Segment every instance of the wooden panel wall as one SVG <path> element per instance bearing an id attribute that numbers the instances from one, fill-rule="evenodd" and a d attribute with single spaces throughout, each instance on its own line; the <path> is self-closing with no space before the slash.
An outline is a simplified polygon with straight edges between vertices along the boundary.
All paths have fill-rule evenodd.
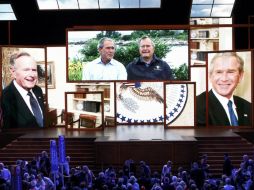
<path id="1" fill-rule="evenodd" d="M 170 159 L 173 163 L 173 169 L 176 170 L 180 166 L 190 170 L 191 162 L 198 161 L 197 150 L 197 145 L 196 141 L 143 141 L 115 142 L 99 142 L 95 142 L 96 154 L 96 165 L 101 168 L 104 168 L 111 165 L 119 169 L 123 166 L 125 160 L 130 159 L 134 160 L 138 164 L 142 160 L 146 162 L 150 166 L 152 170 L 160 171 L 163 165 Z"/>

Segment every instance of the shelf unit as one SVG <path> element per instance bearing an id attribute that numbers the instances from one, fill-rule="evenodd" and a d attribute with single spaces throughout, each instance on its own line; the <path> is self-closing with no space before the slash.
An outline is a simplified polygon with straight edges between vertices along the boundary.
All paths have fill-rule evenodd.
<path id="1" fill-rule="evenodd" d="M 74 118 L 78 119 L 79 118 L 81 114 L 91 115 L 92 116 L 96 116 L 96 126 L 98 126 L 102 124 L 101 118 L 102 112 L 102 104 L 104 107 L 104 119 L 105 121 L 105 117 L 114 117 L 114 84 L 113 82 L 110 82 L 106 83 L 87 83 L 77 84 L 75 85 L 76 91 L 77 92 L 83 92 L 80 94 L 74 94 L 73 98 L 72 99 L 72 106 L 70 106 L 71 110 L 70 111 L 74 113 Z M 90 93 L 85 94 L 85 92 L 102 92 L 104 97 L 102 101 L 101 98 L 102 98 L 100 94 L 88 94 Z M 102 103 L 103 100 L 103 104 Z"/>
<path id="2" fill-rule="evenodd" d="M 221 27 L 220 25 L 223 25 L 232 24 L 232 19 L 230 18 L 191 18 L 190 21 L 190 26 L 191 24 L 190 31 L 190 51 L 191 65 L 205 65 L 206 52 L 216 51 L 223 50 L 232 50 L 232 37 L 232 27 L 228 26 L 230 27 L 225 26 Z"/>
<path id="3" fill-rule="evenodd" d="M 215 51 L 219 50 L 219 28 L 197 28 L 191 30 L 190 47 L 191 63 L 192 65 L 201 64 L 205 64 L 205 53 L 209 51 Z"/>

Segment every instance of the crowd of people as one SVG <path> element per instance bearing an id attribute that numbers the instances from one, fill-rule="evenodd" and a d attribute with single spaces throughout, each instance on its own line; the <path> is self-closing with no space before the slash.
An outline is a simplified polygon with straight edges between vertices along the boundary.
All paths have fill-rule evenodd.
<path id="1" fill-rule="evenodd" d="M 122 168 L 118 169 L 112 166 L 108 166 L 105 170 L 99 172 L 97 175 L 86 165 L 78 167 L 71 167 L 70 162 L 70 157 L 68 156 L 65 164 L 59 165 L 59 172 L 55 173 L 52 173 L 50 167 L 50 159 L 46 151 L 42 151 L 41 155 L 28 162 L 24 160 L 17 160 L 16 165 L 20 167 L 22 182 L 22 190 L 52 190 L 56 189 L 63 190 L 149 190 L 223 190 L 254 190 L 254 161 L 248 155 L 244 155 L 239 168 L 232 165 L 229 155 L 225 154 L 224 159 L 224 163 L 222 167 L 222 175 L 218 178 L 211 176 L 209 171 L 211 167 L 208 163 L 208 159 L 207 155 L 203 155 L 200 161 L 192 163 L 191 169 L 185 169 L 182 167 L 175 169 L 174 164 L 170 161 L 163 165 L 161 171 L 151 171 L 149 165 L 144 161 L 139 161 L 138 163 L 131 159 L 125 161 Z M 11 170 L 12 169 L 0 162 L 0 190 L 9 190 L 13 189 L 13 182 L 12 178 L 16 176 L 11 175 Z"/>

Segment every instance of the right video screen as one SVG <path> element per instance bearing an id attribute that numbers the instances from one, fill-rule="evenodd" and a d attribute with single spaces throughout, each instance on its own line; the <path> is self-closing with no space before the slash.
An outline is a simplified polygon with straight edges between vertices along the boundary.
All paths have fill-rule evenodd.
<path id="1" fill-rule="evenodd" d="M 229 127 L 246 126 L 251 127 L 253 118 L 252 113 L 252 51 L 246 50 L 248 51 L 227 51 L 211 52 L 207 53 L 207 66 L 198 68 L 200 71 L 206 69 L 206 75 L 202 76 L 206 78 L 200 77 L 200 81 L 205 80 L 206 88 L 202 92 L 202 88 L 197 88 L 196 99 L 196 118 L 197 126 L 207 126 L 211 127 L 216 126 L 225 126 Z M 197 80 L 197 85 L 202 83 Z"/>

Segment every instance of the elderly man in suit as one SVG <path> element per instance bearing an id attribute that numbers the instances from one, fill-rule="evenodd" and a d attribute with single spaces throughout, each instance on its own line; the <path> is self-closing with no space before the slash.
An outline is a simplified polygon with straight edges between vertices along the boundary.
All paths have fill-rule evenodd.
<path id="1" fill-rule="evenodd" d="M 37 65 L 35 60 L 26 52 L 14 53 L 10 58 L 10 70 L 12 74 L 13 79 L 11 83 L 3 90 L 1 99 L 1 103 L 3 114 L 3 129 L 18 128 L 29 128 L 44 127 L 44 121 L 43 117 L 44 109 L 43 93 L 41 88 L 36 85 L 38 80 Z"/>
<path id="2" fill-rule="evenodd" d="M 138 43 L 140 56 L 140 57 L 135 59 L 135 60 L 128 64 L 126 68 L 127 72 L 127 80 L 173 80 L 174 78 L 172 71 L 169 65 L 164 61 L 158 58 L 155 54 L 155 45 L 151 38 L 147 36 L 142 36 Z"/>
<path id="3" fill-rule="evenodd" d="M 204 92 L 197 96 L 197 126 L 203 126 L 207 124 L 207 119 L 208 119 L 208 125 L 217 126 L 251 126 L 251 103 L 244 99 L 238 96 L 234 96 L 234 92 L 237 86 L 241 81 L 243 77 L 244 73 L 244 61 L 237 53 L 233 52 L 225 52 L 216 54 L 211 61 L 209 71 L 209 79 L 212 85 L 212 89 L 208 93 Z M 206 99 L 208 96 L 208 118 L 206 116 Z"/>

